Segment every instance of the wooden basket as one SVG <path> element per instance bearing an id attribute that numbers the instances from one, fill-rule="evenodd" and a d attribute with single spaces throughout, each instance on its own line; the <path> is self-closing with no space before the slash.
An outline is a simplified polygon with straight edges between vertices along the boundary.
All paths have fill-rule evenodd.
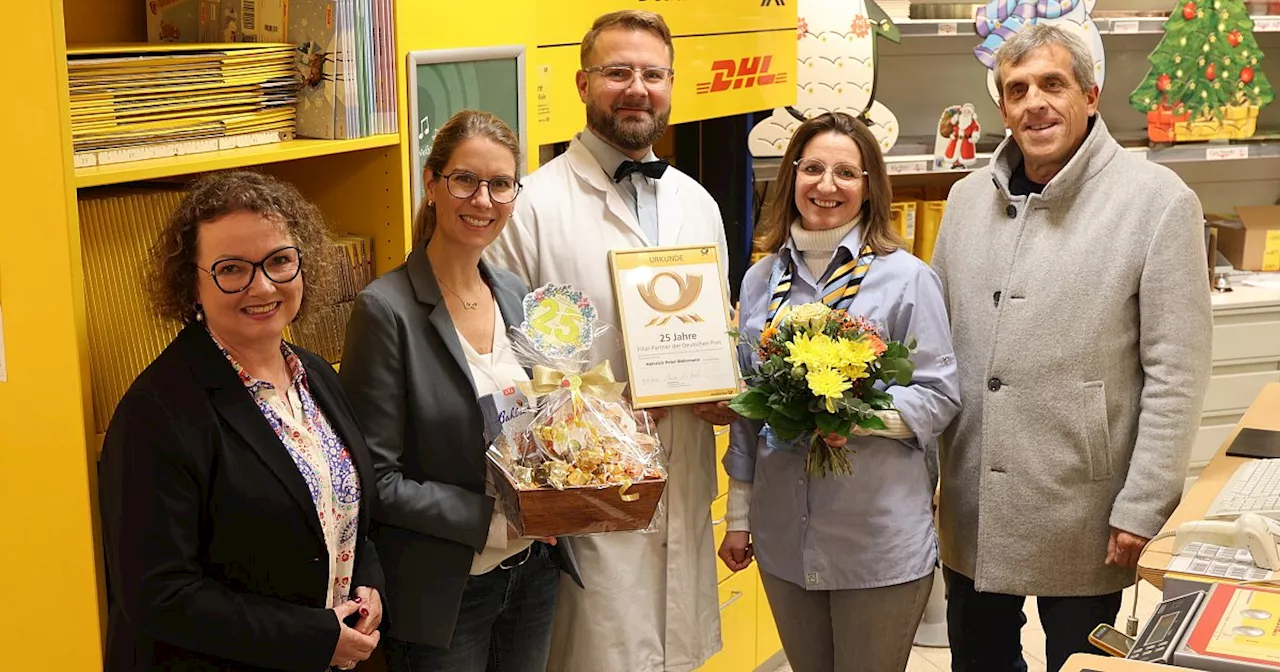
<path id="1" fill-rule="evenodd" d="M 643 530 L 649 526 L 665 487 L 665 479 L 644 480 L 633 484 L 627 491 L 626 495 L 639 495 L 632 501 L 625 501 L 620 493 L 621 486 L 570 486 L 561 491 L 551 487 L 535 490 L 519 489 L 511 475 L 489 454 L 488 463 L 497 492 L 498 503 L 511 525 L 523 537 L 549 537 L 579 535 L 606 532 Z"/>

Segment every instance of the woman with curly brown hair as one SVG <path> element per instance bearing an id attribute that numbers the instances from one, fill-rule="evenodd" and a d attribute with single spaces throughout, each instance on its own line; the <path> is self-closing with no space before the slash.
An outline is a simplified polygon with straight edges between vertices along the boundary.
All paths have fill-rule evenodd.
<path id="1" fill-rule="evenodd" d="M 368 534 L 375 489 L 369 451 L 333 370 L 322 358 L 282 340 L 283 329 L 330 291 L 333 253 L 320 213 L 290 185 L 256 173 L 238 171 L 205 176 L 195 182 L 152 249 L 150 295 L 158 314 L 186 325 L 161 355 L 137 378 L 117 406 L 107 432 L 99 467 L 101 511 L 109 586 L 110 617 L 105 669 L 110 672 L 141 670 L 290 670 L 316 672 L 332 667 L 351 669 L 378 645 L 383 575 Z"/>

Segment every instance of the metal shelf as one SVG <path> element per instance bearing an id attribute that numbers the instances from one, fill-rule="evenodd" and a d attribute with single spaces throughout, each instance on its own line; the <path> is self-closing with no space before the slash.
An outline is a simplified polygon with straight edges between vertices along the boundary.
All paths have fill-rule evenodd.
<path id="1" fill-rule="evenodd" d="M 1154 147 L 1125 147 L 1127 151 L 1142 155 L 1148 160 L 1166 165 L 1171 164 L 1209 161 L 1273 159 L 1280 158 L 1280 141 L 1255 141 L 1255 142 L 1231 144 L 1214 142 L 1186 145 L 1177 145 Z M 951 170 L 934 167 L 932 154 L 897 154 L 892 152 L 885 157 L 889 175 L 911 175 L 951 173 L 962 174 L 987 166 L 991 156 L 991 152 L 979 152 L 974 166 L 967 170 Z M 770 182 L 776 179 L 781 158 L 753 158 L 754 178 L 756 182 Z M 919 148 L 908 146 L 909 151 Z"/>
<path id="2" fill-rule="evenodd" d="M 976 36 L 976 31 L 972 20 L 946 19 L 899 19 L 894 22 L 901 35 L 908 37 L 931 37 Z M 1168 17 L 1135 17 L 1113 18 L 1094 18 L 1100 34 L 1107 35 L 1140 34 L 1161 34 Z M 1280 32 L 1280 16 L 1253 16 L 1254 33 Z"/>

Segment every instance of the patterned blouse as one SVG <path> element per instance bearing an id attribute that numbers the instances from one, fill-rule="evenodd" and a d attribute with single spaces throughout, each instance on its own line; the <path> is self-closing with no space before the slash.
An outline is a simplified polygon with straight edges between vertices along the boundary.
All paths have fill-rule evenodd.
<path id="1" fill-rule="evenodd" d="M 306 482 L 323 530 L 328 551 L 331 589 L 325 607 L 331 609 L 347 601 L 350 594 L 361 493 L 358 475 L 349 452 L 319 408 L 310 392 L 306 372 L 298 356 L 282 341 L 281 348 L 291 375 L 291 386 L 283 394 L 271 383 L 255 379 L 225 350 L 215 337 L 215 342 L 253 397 L 258 407 L 288 452 Z"/>

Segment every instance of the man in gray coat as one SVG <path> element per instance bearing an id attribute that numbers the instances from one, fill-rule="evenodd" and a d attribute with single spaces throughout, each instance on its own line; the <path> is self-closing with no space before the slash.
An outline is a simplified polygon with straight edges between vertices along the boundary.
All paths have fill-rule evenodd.
<path id="1" fill-rule="evenodd" d="M 1058 670 L 1072 653 L 1091 650 L 1086 635 L 1099 623 L 1115 623 L 1123 589 L 1133 583 L 1139 551 L 1162 526 L 1179 500 L 1210 370 L 1211 315 L 1202 210 L 1195 194 L 1172 172 L 1120 148 L 1097 113 L 1098 90 L 1088 47 L 1058 27 L 1038 25 L 1019 32 L 997 52 L 996 81 L 1003 118 L 1012 135 L 997 150 L 990 165 L 961 180 L 951 191 L 934 259 L 950 315 L 960 379 L 962 410 L 945 435 L 940 454 L 940 528 L 953 672 L 1027 670 L 1019 645 L 1025 595 L 1037 595 L 1049 671 Z"/>

